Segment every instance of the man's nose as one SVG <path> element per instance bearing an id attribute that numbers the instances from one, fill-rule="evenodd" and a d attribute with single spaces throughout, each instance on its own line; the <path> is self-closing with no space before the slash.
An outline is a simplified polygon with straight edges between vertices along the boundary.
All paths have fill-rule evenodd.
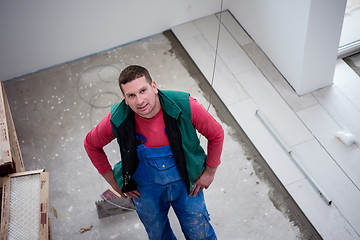
<path id="1" fill-rule="evenodd" d="M 139 105 L 141 105 L 143 101 L 143 97 L 141 95 L 137 95 L 136 98 L 136 103 Z"/>

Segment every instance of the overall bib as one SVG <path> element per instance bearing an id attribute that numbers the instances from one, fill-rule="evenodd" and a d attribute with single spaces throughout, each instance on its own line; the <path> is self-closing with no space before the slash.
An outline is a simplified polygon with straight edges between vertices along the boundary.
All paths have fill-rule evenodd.
<path id="1" fill-rule="evenodd" d="M 139 165 L 133 177 L 136 184 L 141 197 L 132 199 L 136 208 L 137 214 L 144 225 L 150 239 L 159 240 L 171 240 L 176 238 L 172 231 L 168 217 L 168 212 L 171 204 L 180 223 L 181 227 L 186 239 L 216 239 L 216 235 L 210 223 L 210 219 L 206 207 L 202 190 L 199 191 L 196 197 L 189 196 L 186 185 L 181 177 L 176 165 L 175 159 L 172 153 L 170 146 L 156 147 L 146 147 L 142 144 L 138 146 L 137 153 L 139 160 Z"/>

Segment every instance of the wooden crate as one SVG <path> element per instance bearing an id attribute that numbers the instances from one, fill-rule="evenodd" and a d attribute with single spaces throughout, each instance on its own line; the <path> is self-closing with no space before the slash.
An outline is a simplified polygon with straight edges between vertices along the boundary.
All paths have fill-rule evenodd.
<path id="1" fill-rule="evenodd" d="M 48 214 L 49 198 L 49 174 L 43 170 L 35 170 L 11 174 L 3 178 L 2 198 L 1 207 L 1 211 L 0 240 L 15 239 L 35 239 L 46 240 L 51 238 L 49 228 L 50 227 Z"/>
<path id="2" fill-rule="evenodd" d="M 15 128 L 8 101 L 4 87 L 3 83 L 4 82 L 0 81 L 1 85 L 0 98 L 0 150 L 0 176 L 6 175 L 12 173 L 25 171 L 23 160 L 20 149 L 20 147 Z"/>

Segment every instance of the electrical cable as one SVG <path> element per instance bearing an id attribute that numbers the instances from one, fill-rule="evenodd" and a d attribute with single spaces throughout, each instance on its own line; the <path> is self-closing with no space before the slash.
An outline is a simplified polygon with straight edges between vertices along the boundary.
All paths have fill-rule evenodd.
<path id="1" fill-rule="evenodd" d="M 101 69 L 99 69 L 97 74 L 100 81 L 101 82 L 105 83 L 109 83 L 110 82 L 105 80 L 101 77 L 100 72 L 103 69 L 102 68 L 106 67 L 110 66 L 115 68 L 116 69 L 120 72 L 120 69 L 113 65 L 95 65 L 97 66 L 92 66 L 83 71 L 77 79 L 77 91 L 78 95 L 80 98 L 82 100 L 92 107 L 93 108 L 101 109 L 110 107 L 113 103 L 105 106 L 99 106 L 94 103 L 97 98 L 99 98 L 99 96 L 106 94 L 110 94 L 115 96 L 119 99 L 121 98 L 118 93 L 110 91 L 102 92 L 100 92 L 94 95 L 88 100 L 83 97 L 80 91 L 81 87 L 80 86 L 80 82 L 83 77 L 84 74 L 93 69 L 97 68 L 102 67 Z"/>
<path id="2" fill-rule="evenodd" d="M 213 66 L 212 75 L 210 83 L 211 89 L 210 87 L 209 100 L 208 106 L 206 109 L 208 112 L 212 103 L 212 95 L 214 80 L 215 76 L 215 72 L 217 63 L 218 49 L 219 47 L 220 33 L 222 21 L 221 18 L 223 7 L 223 0 L 220 1 L 220 6 L 219 19 L 218 26 L 217 39 L 215 49 L 214 61 Z M 199 141 L 201 140 L 201 136 L 202 136 L 199 132 L 199 138 L 198 136 Z"/>
<path id="3" fill-rule="evenodd" d="M 101 194 L 102 198 L 107 202 L 119 208 L 126 210 L 132 210 L 130 211 L 134 210 L 135 210 L 135 209 L 124 207 L 112 202 L 109 200 L 105 198 L 103 194 Z"/>
<path id="4" fill-rule="evenodd" d="M 219 22 L 218 27 L 217 38 L 215 50 L 214 62 L 213 67 L 212 73 L 211 84 L 210 82 L 211 87 L 209 99 L 209 104 L 207 108 L 207 111 L 209 111 L 210 105 L 211 107 L 212 99 L 212 89 L 214 81 L 216 67 L 219 43 L 220 36 L 221 24 L 222 23 L 221 18 L 223 6 L 223 0 L 221 0 L 219 16 Z"/>
<path id="5" fill-rule="evenodd" d="M 101 76 L 101 72 L 104 68 L 108 67 L 112 67 L 120 73 L 120 69 L 116 66 L 112 64 L 101 64 L 99 65 L 91 66 L 81 73 L 77 79 L 76 86 L 77 93 L 80 99 L 90 106 L 90 126 L 92 129 L 93 125 L 93 111 L 96 109 L 105 109 L 110 107 L 115 103 L 119 101 L 119 100 L 123 97 L 117 93 L 119 92 L 113 91 L 102 91 L 94 94 L 87 97 L 88 98 L 87 100 L 85 96 L 88 94 L 82 94 L 81 91 L 87 84 L 92 84 L 92 82 L 88 83 L 86 83 L 86 79 L 85 74 L 92 71 L 97 71 L 97 73 L 98 83 L 105 84 L 105 85 L 110 84 L 112 84 L 112 80 L 110 81 Z M 102 98 L 104 95 L 111 96 L 117 100 L 115 100 L 108 104 L 100 105 L 102 104 L 96 104 L 97 100 Z M 124 63 L 127 67 L 129 64 Z"/>

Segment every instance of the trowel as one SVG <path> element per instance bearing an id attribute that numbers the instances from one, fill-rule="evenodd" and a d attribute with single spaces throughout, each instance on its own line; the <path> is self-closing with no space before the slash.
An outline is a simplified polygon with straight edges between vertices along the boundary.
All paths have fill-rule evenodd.
<path id="1" fill-rule="evenodd" d="M 97 208 L 98 217 L 99 219 L 124 213 L 134 210 L 135 210 L 135 208 L 131 200 L 131 198 L 122 198 L 114 189 L 110 188 L 101 194 L 102 200 L 95 202 L 95 204 Z"/>

